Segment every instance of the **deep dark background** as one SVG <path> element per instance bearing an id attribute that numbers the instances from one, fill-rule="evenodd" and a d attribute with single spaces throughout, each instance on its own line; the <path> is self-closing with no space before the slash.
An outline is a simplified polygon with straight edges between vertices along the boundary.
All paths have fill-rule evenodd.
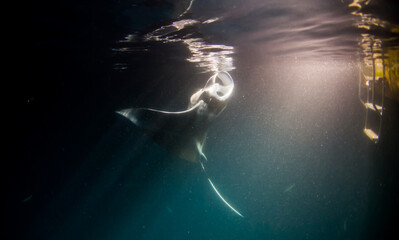
<path id="1" fill-rule="evenodd" d="M 129 27 L 122 24 L 124 19 L 121 13 L 125 3 L 118 3 L 114 1 L 21 1 L 4 11 L 12 11 L 12 17 L 9 23 L 10 34 L 6 37 L 6 70 L 9 74 L 2 89 L 7 96 L 4 100 L 6 116 L 4 128 L 6 142 L 2 171 L 3 198 L 2 211 L 2 239 L 31 239 L 25 234 L 38 212 L 46 206 L 76 168 L 87 156 L 91 148 L 99 141 L 103 134 L 103 129 L 108 127 L 115 116 L 111 114 L 102 115 L 106 112 L 114 113 L 116 104 L 113 100 L 115 92 L 109 90 L 113 84 L 112 75 L 112 47 Z M 32 203 L 28 205 L 23 204 L 23 200 L 32 195 Z"/>
<path id="2" fill-rule="evenodd" d="M 5 73 L 3 77 L 3 110 L 5 151 L 1 176 L 3 199 L 1 214 L 2 218 L 2 239 L 22 239 L 35 216 L 54 196 L 58 189 L 89 154 L 90 150 L 100 141 L 103 135 L 103 130 L 111 127 L 115 120 L 115 115 L 109 114 L 126 104 L 125 99 L 118 98 L 118 94 L 126 91 L 125 86 L 130 79 L 113 70 L 114 56 L 111 50 L 121 38 L 128 33 L 140 31 L 144 32 L 154 26 L 168 21 L 168 16 L 159 16 L 156 20 L 150 16 L 138 24 L 123 12 L 131 5 L 130 1 L 25 1 L 3 10 L 12 12 L 12 17 L 5 23 L 10 33 L 5 37 L 6 43 L 3 47 L 5 52 Z M 389 237 L 397 236 L 399 199 L 398 190 L 399 162 L 398 147 L 398 104 L 388 99 L 386 125 L 393 128 L 384 128 L 383 133 L 384 137 L 378 146 L 370 146 L 370 153 L 373 157 L 373 178 L 378 180 L 370 183 L 373 206 L 368 213 L 368 231 L 364 239 L 385 239 Z M 396 7 L 384 8 L 390 19 L 394 19 L 392 11 Z M 24 204 L 23 200 L 30 196 L 34 192 L 30 204 Z M 136 90 L 129 89 L 134 94 L 139 94 L 139 84 Z M 136 66 L 141 71 L 146 71 L 145 66 Z M 386 1 L 388 6 L 393 6 L 393 2 Z M 115 79 L 121 82 L 115 85 Z"/>

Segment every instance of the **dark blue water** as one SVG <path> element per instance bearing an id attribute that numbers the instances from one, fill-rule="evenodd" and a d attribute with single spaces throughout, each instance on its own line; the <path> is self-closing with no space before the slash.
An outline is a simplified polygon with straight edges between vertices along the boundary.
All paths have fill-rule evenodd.
<path id="1" fill-rule="evenodd" d="M 4 93 L 12 92 L 4 101 L 7 106 L 4 112 L 6 139 L 3 172 L 2 239 L 301 239 L 386 239 L 397 233 L 395 229 L 399 203 L 398 190 L 398 94 L 393 73 L 385 98 L 385 109 L 380 140 L 376 145 L 363 133 L 365 111 L 358 97 L 359 64 L 371 59 L 361 41 L 372 38 L 381 41 L 388 60 L 395 67 L 398 63 L 398 20 L 394 1 L 360 1 L 359 6 L 349 1 L 261 1 L 255 0 L 235 1 L 150 1 L 116 1 L 80 1 L 26 2 L 14 7 L 17 24 L 10 29 L 7 53 L 9 76 Z M 169 153 L 128 120 L 116 114 L 117 110 L 130 107 L 146 107 L 171 111 L 186 110 L 191 95 L 204 86 L 209 77 L 218 71 L 229 71 L 235 83 L 234 92 L 225 110 L 210 126 L 204 150 L 207 157 L 207 172 L 221 193 L 245 218 L 238 216 L 221 201 L 212 189 L 198 163 L 187 162 Z"/>

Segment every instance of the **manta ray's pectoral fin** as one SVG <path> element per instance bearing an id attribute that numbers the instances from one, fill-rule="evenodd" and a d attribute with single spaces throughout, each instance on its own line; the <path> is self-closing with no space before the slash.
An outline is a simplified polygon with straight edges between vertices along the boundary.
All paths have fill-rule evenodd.
<path id="1" fill-rule="evenodd" d="M 182 159 L 193 162 L 198 162 L 198 158 L 197 141 L 202 146 L 206 138 L 207 124 L 203 124 L 198 117 L 197 110 L 204 101 L 200 101 L 194 106 L 187 110 L 179 112 L 170 112 L 157 110 L 146 108 L 131 108 L 118 111 L 117 113 L 127 118 L 140 128 L 157 143 L 176 156 Z"/>
<path id="2" fill-rule="evenodd" d="M 189 109 L 184 111 L 176 112 L 171 112 L 158 110 L 147 108 L 130 108 L 117 111 L 117 113 L 127 118 L 133 122 L 137 126 L 141 128 L 146 131 L 156 132 L 159 131 L 165 131 L 174 132 L 183 130 L 189 126 L 194 120 L 196 116 L 195 109 L 201 104 L 197 104 Z"/>

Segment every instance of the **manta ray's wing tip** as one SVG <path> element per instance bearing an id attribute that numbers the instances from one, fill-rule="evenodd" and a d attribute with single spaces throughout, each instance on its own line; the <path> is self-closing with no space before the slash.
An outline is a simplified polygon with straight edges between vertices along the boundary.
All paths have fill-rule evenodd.
<path id="1" fill-rule="evenodd" d="M 116 111 L 114 112 L 125 117 L 129 117 L 128 116 L 130 112 L 130 109 L 121 109 L 123 110 Z"/>
<path id="2" fill-rule="evenodd" d="M 127 108 L 129 109 L 123 109 L 115 112 L 120 115 L 127 118 L 128 119 L 138 126 L 140 126 L 139 121 L 137 116 L 137 112 L 136 109 L 132 108 Z"/>

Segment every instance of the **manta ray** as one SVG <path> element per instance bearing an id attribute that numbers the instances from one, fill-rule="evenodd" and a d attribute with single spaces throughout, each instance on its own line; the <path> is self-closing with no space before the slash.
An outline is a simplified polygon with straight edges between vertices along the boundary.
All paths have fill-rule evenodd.
<path id="1" fill-rule="evenodd" d="M 226 72 L 218 72 L 209 78 L 204 87 L 191 96 L 187 110 L 177 112 L 173 112 L 158 110 L 147 108 L 130 108 L 117 111 L 117 113 L 127 118 L 140 128 L 156 142 L 167 150 L 172 154 L 184 160 L 192 162 L 199 163 L 209 182 L 212 188 L 222 201 L 233 211 L 240 216 L 244 216 L 235 209 L 224 199 L 208 176 L 204 163 L 207 159 L 206 155 L 202 152 L 206 139 L 208 128 L 215 118 L 225 109 L 234 89 L 234 83 L 232 77 Z"/>

